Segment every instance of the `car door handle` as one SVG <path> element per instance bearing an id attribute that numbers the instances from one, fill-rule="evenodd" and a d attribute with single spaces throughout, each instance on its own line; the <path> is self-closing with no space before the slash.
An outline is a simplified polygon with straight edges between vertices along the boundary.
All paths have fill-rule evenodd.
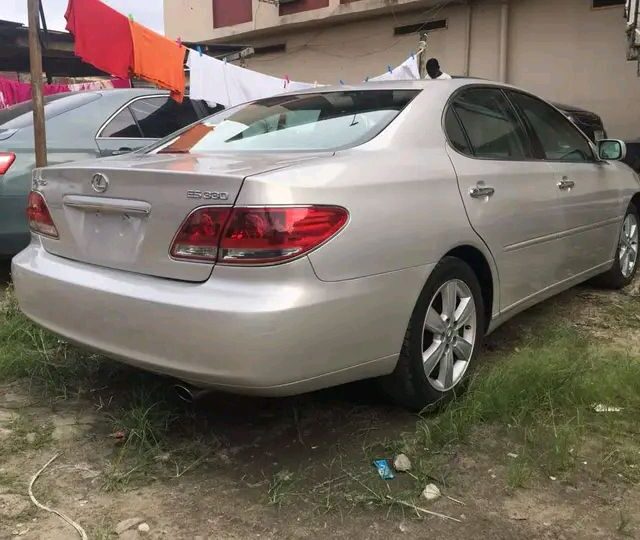
<path id="1" fill-rule="evenodd" d="M 113 156 L 125 154 L 132 152 L 133 150 L 132 148 L 124 147 L 122 147 L 117 150 L 113 150 L 111 153 L 111 155 L 115 155 Z"/>
<path id="2" fill-rule="evenodd" d="M 562 180 L 557 183 L 558 188 L 561 190 L 569 190 L 575 186 L 575 182 L 570 180 L 566 177 L 563 177 Z"/>
<path id="3" fill-rule="evenodd" d="M 485 186 L 475 186 L 470 188 L 469 195 L 473 198 L 480 198 L 491 197 L 495 193 L 495 189 L 493 187 Z"/>

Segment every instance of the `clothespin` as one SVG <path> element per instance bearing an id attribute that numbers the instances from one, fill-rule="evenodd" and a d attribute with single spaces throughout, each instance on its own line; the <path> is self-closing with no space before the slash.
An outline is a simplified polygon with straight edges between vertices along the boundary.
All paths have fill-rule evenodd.
<path id="1" fill-rule="evenodd" d="M 368 76 L 367 75 L 364 82 L 368 82 L 370 77 Z"/>
<path id="2" fill-rule="evenodd" d="M 410 56 L 412 60 L 415 59 L 415 55 L 413 51 L 412 51 Z"/>
<path id="3" fill-rule="evenodd" d="M 339 84 L 342 85 L 344 85 L 345 84 L 343 80 L 341 80 L 343 79 L 339 80 Z"/>
<path id="4" fill-rule="evenodd" d="M 135 22 L 134 19 L 134 18 L 133 14 L 129 13 L 128 16 L 128 17 L 131 22 Z"/>
<path id="5" fill-rule="evenodd" d="M 178 37 L 176 40 L 176 42 L 179 48 L 180 47 L 182 46 L 182 42 L 181 37 Z"/>
<path id="6" fill-rule="evenodd" d="M 199 54 L 199 56 L 202 56 L 203 55 L 202 48 L 199 44 L 196 49 Z"/>
<path id="7" fill-rule="evenodd" d="M 224 57 L 223 62 L 224 60 L 224 64 L 227 64 L 227 57 Z"/>
<path id="8" fill-rule="evenodd" d="M 389 65 L 387 67 L 388 69 L 388 71 L 391 75 L 393 71 L 393 70 L 391 66 Z"/>
<path id="9" fill-rule="evenodd" d="M 285 74 L 284 79 L 284 88 L 286 89 L 290 83 L 290 79 L 289 76 Z"/>

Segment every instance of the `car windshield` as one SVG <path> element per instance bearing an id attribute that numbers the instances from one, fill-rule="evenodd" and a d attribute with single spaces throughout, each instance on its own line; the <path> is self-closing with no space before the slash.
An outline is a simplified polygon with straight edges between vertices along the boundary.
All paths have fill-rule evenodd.
<path id="1" fill-rule="evenodd" d="M 100 94 L 92 93 L 61 93 L 44 97 L 45 111 L 45 119 L 48 120 L 58 115 L 91 102 L 100 98 Z M 0 111 L 0 130 L 19 129 L 32 125 L 33 121 L 33 99 L 29 101 L 12 106 Z"/>
<path id="2" fill-rule="evenodd" d="M 420 91 L 408 90 L 367 90 L 363 91 L 343 91 L 279 96 L 261 100 L 220 112 L 153 146 L 148 150 L 163 153 L 192 153 L 226 151 L 275 151 L 279 150 L 302 151 L 320 151 L 352 146 L 368 141 L 381 132 L 411 101 Z"/>

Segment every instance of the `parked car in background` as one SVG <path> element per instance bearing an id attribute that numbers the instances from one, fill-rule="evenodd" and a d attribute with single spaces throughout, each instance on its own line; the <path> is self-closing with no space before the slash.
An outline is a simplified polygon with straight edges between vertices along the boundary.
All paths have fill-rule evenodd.
<path id="1" fill-rule="evenodd" d="M 619 160 L 625 146 L 619 141 L 600 141 L 597 154 L 587 137 L 556 109 L 529 93 L 501 84 L 459 79 L 435 81 L 399 81 L 327 88 L 273 97 L 221 112 L 134 155 L 37 169 L 28 209 L 33 236 L 31 245 L 13 259 L 12 272 L 18 301 L 26 316 L 69 340 L 143 368 L 173 375 L 197 386 L 251 394 L 288 395 L 370 377 L 380 377 L 384 389 L 399 402 L 414 409 L 454 396 L 476 363 L 484 335 L 520 311 L 582 281 L 599 275 L 604 286 L 619 288 L 631 282 L 637 269 L 640 178 Z"/>
<path id="2" fill-rule="evenodd" d="M 181 105 L 170 99 L 167 92 L 150 89 L 122 89 L 60 94 L 45 97 L 45 114 L 49 164 L 54 164 L 119 154 L 138 149 L 214 112 L 205 102 L 192 102 L 187 97 Z M 35 159 L 33 133 L 32 102 L 28 101 L 0 111 L 0 257 L 12 256 L 28 244 L 29 234 L 25 211 Z"/>
<path id="3" fill-rule="evenodd" d="M 607 133 L 601 118 L 597 114 L 574 106 L 555 103 L 554 105 L 560 110 L 578 127 L 587 135 L 592 142 L 596 143 L 600 140 L 607 138 Z"/>
<path id="4" fill-rule="evenodd" d="M 628 164 L 631 168 L 640 173 L 640 138 L 635 140 L 626 142 L 627 150 L 627 154 L 624 161 Z"/>

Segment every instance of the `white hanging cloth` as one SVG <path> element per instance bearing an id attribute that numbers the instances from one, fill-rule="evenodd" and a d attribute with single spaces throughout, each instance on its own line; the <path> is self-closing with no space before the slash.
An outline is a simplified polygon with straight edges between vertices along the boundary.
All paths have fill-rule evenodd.
<path id="1" fill-rule="evenodd" d="M 291 81 L 274 77 L 244 68 L 201 54 L 197 51 L 190 50 L 187 62 L 190 72 L 190 89 L 189 94 L 191 99 L 201 100 L 218 103 L 228 107 L 258 99 L 272 96 L 294 90 L 301 90 L 315 87 L 311 84 Z"/>
<path id="2" fill-rule="evenodd" d="M 395 68 L 384 73 L 384 74 L 368 79 L 370 81 L 379 81 L 402 80 L 415 80 L 420 79 L 418 60 L 417 55 L 413 55 L 404 62 Z"/>

